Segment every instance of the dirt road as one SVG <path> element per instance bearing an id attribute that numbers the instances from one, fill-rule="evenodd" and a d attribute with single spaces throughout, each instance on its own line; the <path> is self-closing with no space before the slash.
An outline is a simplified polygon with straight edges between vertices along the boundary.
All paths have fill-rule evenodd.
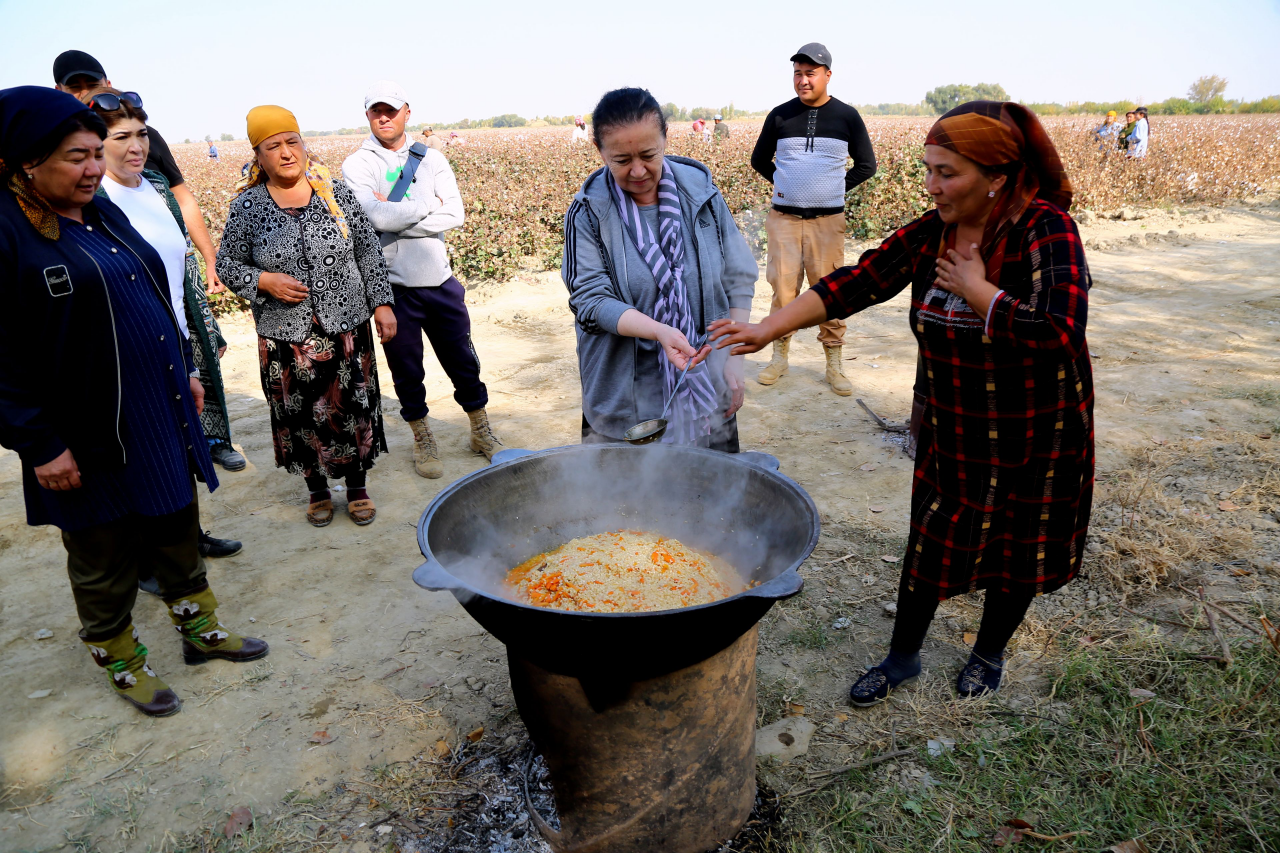
<path id="1" fill-rule="evenodd" d="M 320 796 L 341 779 L 428 751 L 511 714 L 504 653 L 445 593 L 424 593 L 409 580 L 420 559 L 413 529 L 424 507 L 442 486 L 485 463 L 465 448 L 467 423 L 437 365 L 428 364 L 429 400 L 445 463 L 445 479 L 428 482 L 412 473 L 409 432 L 387 393 L 389 455 L 381 457 L 368 482 L 380 514 L 372 527 L 358 528 L 342 512 L 326 530 L 306 525 L 302 481 L 274 468 L 251 322 L 241 317 L 223 323 L 230 346 L 224 365 L 234 438 L 251 463 L 245 472 L 223 475 L 221 489 L 201 496 L 204 525 L 213 535 L 244 540 L 240 556 L 209 563 L 224 622 L 270 641 L 272 654 L 258 664 L 182 666 L 178 644 L 158 601 L 142 595 L 134 616 L 155 668 L 186 701 L 181 714 L 161 721 L 144 718 L 112 695 L 79 640 L 58 531 L 25 526 L 18 459 L 0 450 L 0 647 L 8 689 L 0 697 L 0 841 L 0 850 L 49 850 L 75 841 L 102 851 L 172 849 L 174 840 L 197 828 L 221 827 L 228 811 L 243 804 L 268 823 L 286 800 Z M 1101 534 L 1109 524 L 1106 477 L 1152 447 L 1189 447 L 1185 502 L 1213 521 L 1221 498 L 1254 474 L 1215 463 L 1212 450 L 1237 436 L 1280 432 L 1276 378 L 1280 351 L 1280 205 L 1159 214 L 1131 222 L 1102 221 L 1082 227 L 1094 276 L 1089 332 L 1096 370 Z M 768 353 L 750 358 L 746 407 L 740 416 L 743 448 L 772 452 L 814 498 L 823 514 L 824 538 L 808 568 L 810 589 L 768 617 L 760 659 L 762 720 L 775 718 L 782 700 L 802 695 L 816 721 L 835 726 L 841 698 L 858 666 L 883 652 L 890 624 L 880 608 L 891 596 L 899 552 L 906 528 L 911 465 L 895 436 L 880 432 L 851 398 L 837 398 L 824 387 L 822 354 L 812 331 L 796 336 L 791 374 L 769 389 L 752 381 Z M 571 318 L 557 274 L 530 272 L 507 284 L 478 286 L 468 293 L 496 431 L 508 446 L 541 448 L 577 442 L 580 410 Z M 905 419 L 916 362 L 904 295 L 851 321 L 845 364 L 857 396 L 888 419 Z M 1277 525 L 1265 505 L 1241 502 L 1226 522 L 1243 537 L 1254 574 L 1210 580 L 1252 595 L 1280 555 Z M 1119 591 L 1097 572 L 1036 607 L 1020 644 L 1089 606 L 1106 608 Z M 977 609 L 963 598 L 946 604 L 925 653 L 927 665 L 948 678 Z M 1039 690 L 1030 662 L 1012 667 L 1014 692 Z M 350 816 L 348 840 L 357 850 L 381 837 Z M 825 631 L 831 643 L 782 642 L 797 631 Z M 767 312 L 769 288 L 761 275 L 753 315 Z M 832 620 L 845 615 L 852 625 L 831 634 Z M 336 739 L 322 745 L 310 741 L 318 730 Z M 392 386 L 382 359 L 383 389 Z"/>

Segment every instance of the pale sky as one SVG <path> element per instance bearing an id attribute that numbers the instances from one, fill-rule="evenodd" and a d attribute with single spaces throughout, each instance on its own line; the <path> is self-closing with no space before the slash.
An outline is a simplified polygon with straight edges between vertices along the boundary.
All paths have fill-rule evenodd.
<path id="1" fill-rule="evenodd" d="M 52 85 L 52 61 L 63 49 L 83 49 L 101 61 L 116 87 L 139 92 L 155 125 L 171 140 L 228 132 L 244 137 L 246 111 L 256 104 L 276 103 L 294 110 L 304 130 L 363 125 L 363 94 L 370 81 L 396 79 L 409 93 L 414 122 L 484 118 L 503 113 L 563 115 L 588 111 L 603 92 L 623 84 L 648 87 L 662 103 L 767 109 L 792 97 L 789 57 L 804 42 L 823 41 L 833 54 L 832 94 L 850 103 L 919 102 L 927 90 L 941 84 L 995 82 L 1022 101 L 1159 100 L 1184 93 L 1193 79 L 1208 73 L 1228 78 L 1227 97 L 1253 99 L 1280 92 L 1280 0 L 1162 0 L 1084 0 L 1000 2 L 847 2 L 652 0 L 642 3 L 433 0 L 403 3 L 308 0 L 290 3 L 237 0 L 68 5 L 42 0 L 0 0 L 0 88 L 20 84 Z"/>

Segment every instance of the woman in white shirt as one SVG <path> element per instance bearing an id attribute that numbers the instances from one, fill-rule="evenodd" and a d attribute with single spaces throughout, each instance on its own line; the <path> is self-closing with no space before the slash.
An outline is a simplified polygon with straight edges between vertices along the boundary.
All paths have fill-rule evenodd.
<path id="1" fill-rule="evenodd" d="M 242 471 L 248 463 L 231 445 L 223 382 L 218 361 L 227 346 L 208 305 L 198 265 L 178 207 L 164 175 L 144 169 L 149 150 L 146 122 L 147 117 L 138 94 L 103 87 L 80 97 L 107 123 L 108 135 L 104 142 L 105 174 L 97 193 L 108 196 L 126 215 L 134 229 L 156 250 L 164 264 L 172 306 L 182 333 L 190 338 L 196 366 L 205 392 L 205 403 L 200 424 L 210 445 L 210 456 L 227 471 Z M 240 541 L 216 539 L 201 530 L 200 549 L 203 556 L 229 556 L 242 550 Z M 139 583 L 144 590 L 151 591 L 151 579 Z"/>

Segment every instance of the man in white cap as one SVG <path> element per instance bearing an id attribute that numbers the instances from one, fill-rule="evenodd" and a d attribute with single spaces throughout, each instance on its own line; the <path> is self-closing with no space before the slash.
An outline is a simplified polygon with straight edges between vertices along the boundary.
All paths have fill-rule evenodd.
<path id="1" fill-rule="evenodd" d="M 486 411 L 488 396 L 472 341 L 464 288 L 451 273 L 443 232 L 464 224 L 463 205 L 454 175 L 445 155 L 421 143 L 411 143 L 405 131 L 410 112 L 407 94 L 393 81 L 378 81 L 369 88 L 364 104 L 372 135 L 342 165 L 342 174 L 380 235 L 394 295 L 399 334 L 384 348 L 403 416 L 413 430 L 415 471 L 423 477 L 438 478 L 444 474 L 438 446 L 428 424 L 422 337 L 425 333 L 442 367 L 455 387 L 454 398 L 470 419 L 470 449 L 489 458 L 503 446 L 490 429 Z"/>
<path id="2" fill-rule="evenodd" d="M 714 115 L 714 126 L 713 130 L 716 141 L 727 140 L 731 134 L 730 127 L 721 114 Z"/>

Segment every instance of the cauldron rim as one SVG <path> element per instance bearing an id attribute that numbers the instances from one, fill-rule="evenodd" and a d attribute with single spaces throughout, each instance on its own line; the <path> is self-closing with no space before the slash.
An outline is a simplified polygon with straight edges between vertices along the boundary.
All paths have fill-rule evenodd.
<path id="1" fill-rule="evenodd" d="M 424 510 L 417 527 L 418 544 L 425 559 L 451 580 L 446 588 L 458 598 L 462 592 L 545 616 L 590 621 L 690 614 L 752 597 L 785 598 L 798 592 L 802 584 L 783 596 L 767 595 L 758 592 L 766 585 L 788 573 L 798 574 L 798 569 L 812 553 L 820 537 L 821 527 L 818 510 L 813 500 L 799 483 L 778 471 L 747 461 L 742 455 L 689 446 L 655 445 L 588 445 L 579 444 L 562 446 L 536 451 L 505 451 L 511 457 L 490 464 L 455 480 L 435 495 Z M 454 494 L 466 486 L 497 471 L 520 464 L 533 457 L 542 458 L 578 452 L 606 450 L 641 453 L 685 452 L 731 460 L 735 464 L 751 466 L 754 470 L 773 478 L 799 498 L 808 509 L 812 520 L 808 539 L 798 560 L 761 585 L 712 602 L 667 610 L 611 613 L 588 613 L 535 606 L 479 589 L 455 575 L 434 556 L 427 541 L 427 530 L 436 511 Z"/>

